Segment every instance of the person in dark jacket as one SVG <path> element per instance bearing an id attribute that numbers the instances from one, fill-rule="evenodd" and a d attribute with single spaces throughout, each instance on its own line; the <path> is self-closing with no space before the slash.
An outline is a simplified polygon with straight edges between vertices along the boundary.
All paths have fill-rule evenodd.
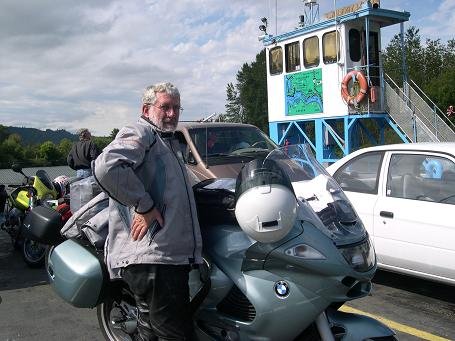
<path id="1" fill-rule="evenodd" d="M 94 143 L 91 138 L 91 134 L 89 130 L 85 128 L 79 130 L 79 141 L 73 144 L 72 148 L 67 157 L 67 162 L 68 166 L 75 170 L 77 177 L 84 178 L 92 175 L 91 166 L 91 161 L 96 159 L 99 153 L 98 149 Z"/>

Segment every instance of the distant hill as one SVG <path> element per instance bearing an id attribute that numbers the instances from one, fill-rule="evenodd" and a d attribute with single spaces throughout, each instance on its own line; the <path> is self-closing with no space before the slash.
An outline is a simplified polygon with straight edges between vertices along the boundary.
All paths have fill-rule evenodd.
<path id="1" fill-rule="evenodd" d="M 51 141 L 55 144 L 59 144 L 61 140 L 65 138 L 74 141 L 78 141 L 78 135 L 69 132 L 65 130 L 53 130 L 47 129 L 44 131 L 39 129 L 33 128 L 17 127 L 7 126 L 6 129 L 9 134 L 17 134 L 21 136 L 23 146 L 24 145 L 29 145 L 40 144 L 46 141 Z"/>

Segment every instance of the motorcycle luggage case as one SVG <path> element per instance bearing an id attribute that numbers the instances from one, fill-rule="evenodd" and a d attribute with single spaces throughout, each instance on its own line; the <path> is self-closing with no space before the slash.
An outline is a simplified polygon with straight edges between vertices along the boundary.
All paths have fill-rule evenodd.
<path id="1" fill-rule="evenodd" d="M 62 240 L 62 237 L 60 231 L 63 225 L 61 214 L 55 210 L 51 208 L 43 206 L 37 206 L 30 211 L 26 216 L 23 223 L 23 230 L 25 237 L 44 244 L 56 244 Z"/>
<path id="2" fill-rule="evenodd" d="M 109 280 L 108 274 L 101 254 L 97 254 L 94 248 L 88 241 L 72 239 L 69 239 L 58 245 L 50 251 L 46 268 L 51 286 L 59 296 L 72 305 L 79 308 L 92 308 L 99 304 L 102 300 L 105 289 Z"/>

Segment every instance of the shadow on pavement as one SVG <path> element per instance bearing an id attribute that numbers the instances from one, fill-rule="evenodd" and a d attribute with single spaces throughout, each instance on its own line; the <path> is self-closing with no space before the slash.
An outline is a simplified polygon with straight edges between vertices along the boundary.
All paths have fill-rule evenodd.
<path id="1" fill-rule="evenodd" d="M 48 283 L 47 276 L 44 267 L 33 269 L 27 266 L 23 260 L 20 251 L 14 249 L 9 236 L 4 231 L 0 231 L 0 291 L 7 290 L 12 290 L 46 284 Z"/>
<path id="2" fill-rule="evenodd" d="M 379 284 L 391 287 L 440 300 L 450 303 L 455 303 L 455 297 L 453 294 L 455 287 L 418 278 L 385 271 L 378 270 L 373 278 L 373 282 Z"/>

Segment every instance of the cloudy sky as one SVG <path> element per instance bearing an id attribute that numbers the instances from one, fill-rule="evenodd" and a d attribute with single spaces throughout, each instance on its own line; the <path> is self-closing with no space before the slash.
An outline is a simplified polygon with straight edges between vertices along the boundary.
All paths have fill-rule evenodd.
<path id="1" fill-rule="evenodd" d="M 258 40 L 260 17 L 269 17 L 269 33 L 283 33 L 296 26 L 299 14 L 303 11 L 303 2 L 299 0 L 117 0 L 0 0 L 0 124 L 8 126 L 20 126 L 44 129 L 64 129 L 73 132 L 82 127 L 90 127 L 95 135 L 108 135 L 112 130 L 136 119 L 140 108 L 139 100 L 143 88 L 155 82 L 170 81 L 179 87 L 182 95 L 183 120 L 199 119 L 225 110 L 226 84 L 235 81 L 236 74 L 243 63 L 252 61 L 263 46 Z M 415 25 L 420 28 L 422 38 L 440 39 L 445 42 L 455 36 L 455 0 L 400 1 L 382 0 L 380 7 L 411 12 L 411 20 L 405 26 Z M 334 0 L 319 0 L 321 16 L 333 8 Z M 397 25 L 385 32 L 384 46 L 399 29 Z M 337 8 L 356 2 L 337 0 Z"/>

